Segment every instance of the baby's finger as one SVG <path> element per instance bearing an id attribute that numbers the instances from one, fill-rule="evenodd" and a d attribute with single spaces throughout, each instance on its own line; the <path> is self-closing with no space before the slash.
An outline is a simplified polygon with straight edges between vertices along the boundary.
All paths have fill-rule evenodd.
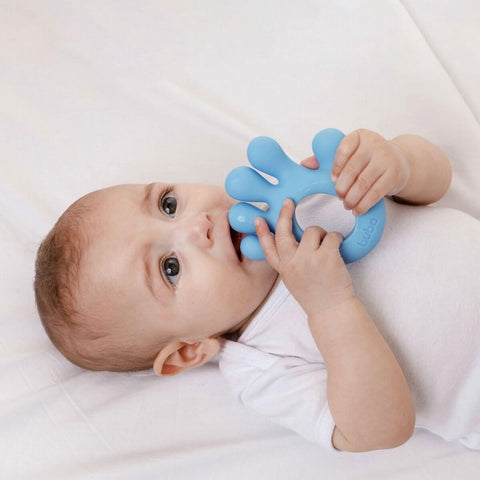
<path id="1" fill-rule="evenodd" d="M 295 208 L 294 202 L 290 199 L 286 199 L 280 211 L 276 226 L 275 237 L 275 241 L 279 256 L 283 257 L 290 254 L 297 248 L 298 244 L 292 232 L 292 219 Z"/>
<path id="2" fill-rule="evenodd" d="M 319 165 L 319 163 L 316 157 L 314 156 L 310 156 L 303 160 L 300 164 L 305 167 L 311 169 L 318 169 Z"/>
<path id="3" fill-rule="evenodd" d="M 347 209 L 354 209 L 360 201 L 367 193 L 381 176 L 385 173 L 385 169 L 369 163 L 355 180 L 353 184 L 345 195 L 344 198 L 344 204 Z"/>
<path id="4" fill-rule="evenodd" d="M 324 229 L 318 226 L 311 226 L 306 228 L 304 232 L 300 243 L 299 248 L 306 249 L 309 251 L 315 251 L 320 245 L 323 239 L 327 233 Z"/>
<path id="5" fill-rule="evenodd" d="M 389 181 L 387 175 L 382 175 L 371 187 L 362 199 L 358 203 L 354 208 L 352 212 L 356 215 L 362 215 L 365 213 L 379 201 L 388 193 L 389 189 Z"/>
<path id="6" fill-rule="evenodd" d="M 370 159 L 370 154 L 367 152 L 361 152 L 357 151 L 346 163 L 344 167 L 340 173 L 335 186 L 336 193 L 341 198 L 346 198 L 347 193 L 358 178 L 362 173 L 369 163 Z"/>
<path id="7" fill-rule="evenodd" d="M 270 231 L 266 222 L 263 218 L 257 217 L 254 221 L 257 236 L 267 261 L 274 269 L 278 270 L 279 262 L 279 258 L 275 242 L 274 235 Z"/>
<path id="8" fill-rule="evenodd" d="M 340 246 L 343 241 L 343 237 L 341 233 L 337 232 L 328 232 L 323 239 L 322 244 L 322 249 L 332 251 L 336 251 L 340 256 L 339 250 Z"/>
<path id="9" fill-rule="evenodd" d="M 332 181 L 336 183 L 336 181 L 347 162 L 350 158 L 357 150 L 360 144 L 360 135 L 358 131 L 355 131 L 344 137 L 337 148 L 331 173 Z"/>

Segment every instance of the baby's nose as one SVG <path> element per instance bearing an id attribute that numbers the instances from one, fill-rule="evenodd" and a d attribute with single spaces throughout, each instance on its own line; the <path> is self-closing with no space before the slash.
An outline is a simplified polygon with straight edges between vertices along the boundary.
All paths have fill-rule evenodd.
<path id="1" fill-rule="evenodd" d="M 212 234 L 211 236 L 213 224 L 210 216 L 206 213 L 202 212 L 185 220 L 185 225 L 183 226 L 182 233 L 187 241 L 204 248 L 210 247 L 213 243 Z"/>

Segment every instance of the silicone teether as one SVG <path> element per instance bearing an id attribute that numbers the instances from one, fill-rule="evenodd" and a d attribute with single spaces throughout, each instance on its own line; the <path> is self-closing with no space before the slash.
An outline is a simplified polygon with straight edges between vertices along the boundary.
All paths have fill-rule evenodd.
<path id="1" fill-rule="evenodd" d="M 252 260 L 263 260 L 265 257 L 258 239 L 255 233 L 254 218 L 259 216 L 265 219 L 271 231 L 275 232 L 276 223 L 283 203 L 286 198 L 291 198 L 296 206 L 305 197 L 318 193 L 336 195 L 334 183 L 330 180 L 330 173 L 337 148 L 344 135 L 341 131 L 334 129 L 325 129 L 316 134 L 312 143 L 313 152 L 319 163 L 319 168 L 315 170 L 309 169 L 294 162 L 288 157 L 276 141 L 268 137 L 257 137 L 250 142 L 247 153 L 250 164 L 256 169 L 274 177 L 279 181 L 275 186 L 251 167 L 238 167 L 231 171 L 226 179 L 225 187 L 228 194 L 241 202 L 234 205 L 229 212 L 229 222 L 233 229 L 239 232 L 249 234 L 242 239 L 240 248 L 244 256 Z M 340 252 L 345 262 L 350 263 L 360 259 L 373 249 L 382 236 L 385 224 L 385 202 L 381 200 L 363 215 L 356 217 L 355 226 L 340 246 Z M 301 239 L 303 233 L 294 216 L 293 221 L 293 232 L 297 240 Z M 243 202 L 263 202 L 269 204 L 269 210 L 265 211 L 249 203 Z"/>

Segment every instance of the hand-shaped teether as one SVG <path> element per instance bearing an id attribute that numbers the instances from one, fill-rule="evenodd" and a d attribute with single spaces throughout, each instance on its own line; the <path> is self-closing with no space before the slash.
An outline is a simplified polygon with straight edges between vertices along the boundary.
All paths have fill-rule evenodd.
<path id="1" fill-rule="evenodd" d="M 268 137 L 257 137 L 250 142 L 247 151 L 249 161 L 253 167 L 278 179 L 276 186 L 250 167 L 239 167 L 231 171 L 226 179 L 225 187 L 228 194 L 241 202 L 234 205 L 229 212 L 229 222 L 233 229 L 239 232 L 249 234 L 241 241 L 241 251 L 245 257 L 254 260 L 263 260 L 265 257 L 258 238 L 255 234 L 254 217 L 264 217 L 270 229 L 274 233 L 281 206 L 286 198 L 291 198 L 296 206 L 304 198 L 312 194 L 321 193 L 336 195 L 334 183 L 330 180 L 330 174 L 337 148 L 344 135 L 341 131 L 334 129 L 325 129 L 316 134 L 312 143 L 313 152 L 319 163 L 319 169 L 313 170 L 302 166 L 292 161 L 285 153 L 276 141 Z M 350 263 L 361 258 L 373 249 L 382 236 L 385 224 L 385 202 L 381 200 L 363 215 L 356 217 L 355 226 L 340 246 L 340 252 L 345 262 Z M 299 242 L 303 233 L 294 216 L 292 232 Z M 251 204 L 242 202 L 263 202 L 268 204 L 269 210 L 265 211 Z"/>

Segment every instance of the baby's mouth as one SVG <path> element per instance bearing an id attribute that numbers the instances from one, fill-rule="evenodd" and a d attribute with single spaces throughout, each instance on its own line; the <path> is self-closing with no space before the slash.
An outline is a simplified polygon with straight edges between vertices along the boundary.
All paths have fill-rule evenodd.
<path id="1" fill-rule="evenodd" d="M 240 262 L 242 261 L 244 257 L 243 256 L 240 249 L 240 244 L 242 239 L 246 234 L 241 233 L 236 231 L 230 227 L 230 234 L 235 251 Z"/>

